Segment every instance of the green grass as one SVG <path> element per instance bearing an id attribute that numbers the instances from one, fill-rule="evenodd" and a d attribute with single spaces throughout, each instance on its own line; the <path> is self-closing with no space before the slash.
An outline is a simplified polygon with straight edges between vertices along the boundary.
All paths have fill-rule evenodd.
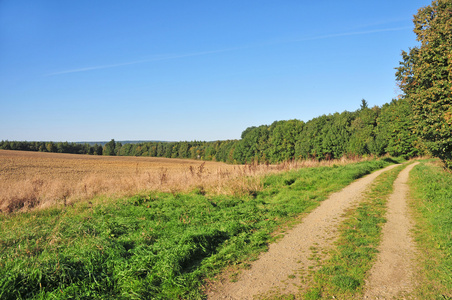
<path id="1" fill-rule="evenodd" d="M 438 161 L 433 160 L 419 165 L 412 170 L 409 184 L 411 188 L 413 201 L 411 206 L 415 213 L 416 221 L 416 228 L 415 235 L 418 246 L 421 271 L 418 278 L 419 285 L 416 292 L 419 299 L 452 299 L 452 173 L 445 171 L 438 165 Z"/>
<path id="2" fill-rule="evenodd" d="M 204 299 L 202 288 L 204 279 L 211 277 L 230 265 L 246 265 L 246 261 L 255 258 L 259 252 L 266 250 L 275 230 L 314 208 L 331 193 L 340 189 L 360 177 L 393 162 L 383 160 L 340 166 L 303 169 L 263 178 L 263 189 L 241 198 L 229 196 L 208 197 L 199 193 L 181 194 L 161 193 L 116 200 L 101 199 L 80 203 L 61 209 L 52 209 L 8 215 L 0 215 L 0 299 Z"/>
<path id="3" fill-rule="evenodd" d="M 364 282 L 365 277 L 375 260 L 378 246 L 380 241 L 382 225 L 386 222 L 384 217 L 386 210 L 386 206 L 387 200 L 393 189 L 393 183 L 402 169 L 407 166 L 402 165 L 380 175 L 374 182 L 366 193 L 365 198 L 357 207 L 347 212 L 346 219 L 341 225 L 339 229 L 339 237 L 335 248 L 330 251 L 329 258 L 322 262 L 320 268 L 313 273 L 312 277 L 314 283 L 311 288 L 304 292 L 304 299 L 330 299 L 334 296 L 338 299 L 362 299 Z"/>

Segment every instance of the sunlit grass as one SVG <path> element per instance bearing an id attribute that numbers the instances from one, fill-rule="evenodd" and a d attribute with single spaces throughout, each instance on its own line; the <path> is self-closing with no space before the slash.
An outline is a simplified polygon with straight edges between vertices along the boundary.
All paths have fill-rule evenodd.
<path id="1" fill-rule="evenodd" d="M 0 299 L 173 299 L 198 299 L 203 297 L 203 283 L 205 278 L 211 278 L 227 266 L 243 264 L 246 269 L 246 262 L 267 249 L 267 243 L 273 239 L 272 234 L 277 228 L 291 221 L 302 213 L 310 211 L 331 193 L 340 189 L 360 177 L 391 163 L 385 160 L 364 162 L 340 166 L 309 168 L 266 176 L 258 184 L 261 189 L 247 188 L 241 196 L 227 195 L 208 195 L 198 189 L 190 193 L 153 193 L 116 200 L 102 197 L 64 207 L 0 215 Z"/>
<path id="2" fill-rule="evenodd" d="M 409 183 L 411 188 L 413 201 L 411 206 L 415 214 L 416 220 L 416 227 L 415 236 L 419 251 L 419 263 L 418 284 L 416 292 L 419 299 L 452 299 L 452 173 L 443 169 L 436 160 L 417 165 L 411 172 L 412 175 Z"/>
<path id="3" fill-rule="evenodd" d="M 329 299 L 334 296 L 340 299 L 362 299 L 363 293 L 364 281 L 368 272 L 375 261 L 378 246 L 380 242 L 382 226 L 386 222 L 384 217 L 386 210 L 386 206 L 387 200 L 393 189 L 393 184 L 399 173 L 406 166 L 402 165 L 380 175 L 374 182 L 364 196 L 364 200 L 355 208 L 348 211 L 346 215 L 346 219 L 341 225 L 339 229 L 339 239 L 337 240 L 335 248 L 331 250 L 326 260 L 321 263 L 321 267 L 312 275 L 314 284 L 304 294 L 305 299 Z"/>

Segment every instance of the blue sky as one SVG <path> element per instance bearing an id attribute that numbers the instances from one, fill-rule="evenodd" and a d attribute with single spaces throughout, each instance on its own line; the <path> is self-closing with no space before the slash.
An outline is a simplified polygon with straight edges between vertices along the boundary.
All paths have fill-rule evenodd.
<path id="1" fill-rule="evenodd" d="M 394 74 L 402 51 L 417 44 L 413 33 L 412 17 L 420 7 L 429 5 L 432 1 L 410 0 L 357 1 L 352 0 L 290 1 L 241 0 L 223 1 L 159 1 L 143 0 L 123 1 L 0 0 L 0 140 L 63 141 L 144 140 L 214 140 L 237 139 L 246 127 L 272 123 L 276 120 L 297 119 L 307 121 L 319 115 L 358 109 L 363 98 L 372 106 L 389 102 L 398 95 Z"/>

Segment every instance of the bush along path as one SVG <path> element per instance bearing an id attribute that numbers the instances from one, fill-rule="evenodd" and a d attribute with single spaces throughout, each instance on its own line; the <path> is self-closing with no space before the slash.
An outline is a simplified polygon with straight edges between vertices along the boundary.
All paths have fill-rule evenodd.
<path id="1" fill-rule="evenodd" d="M 313 287 L 312 276 L 307 275 L 319 267 L 320 255 L 319 251 L 325 253 L 331 248 L 338 235 L 338 228 L 345 218 L 344 214 L 362 200 L 362 195 L 379 175 L 397 166 L 393 165 L 362 178 L 354 182 L 339 192 L 333 194 L 302 220 L 302 222 L 287 233 L 280 241 L 269 246 L 269 250 L 260 256 L 258 260 L 252 263 L 250 268 L 241 272 L 232 283 L 229 277 L 219 281 L 210 288 L 207 294 L 209 299 L 252 299 L 258 296 L 265 299 L 278 298 L 295 298 L 305 292 L 308 286 Z M 308 290 L 304 298 L 315 299 L 322 297 L 322 288 Z M 347 286 L 349 281 L 345 276 L 343 280 L 337 279 L 339 285 Z"/>

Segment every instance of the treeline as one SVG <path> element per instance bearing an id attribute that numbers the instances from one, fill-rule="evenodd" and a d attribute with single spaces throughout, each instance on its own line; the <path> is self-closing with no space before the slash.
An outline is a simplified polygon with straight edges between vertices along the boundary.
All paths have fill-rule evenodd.
<path id="1" fill-rule="evenodd" d="M 62 142 L 28 142 L 4 141 L 0 142 L 0 149 L 100 155 L 165 157 L 170 158 L 183 158 L 220 161 L 230 163 L 275 163 L 295 159 L 330 159 L 348 156 L 383 155 L 387 153 L 394 156 L 412 157 L 424 153 L 422 144 L 413 132 L 412 113 L 409 105 L 403 98 L 379 107 L 369 108 L 366 101 L 362 100 L 361 107 L 353 112 L 345 112 L 319 116 L 305 123 L 299 120 L 277 121 L 270 125 L 264 125 L 257 127 L 250 127 L 243 131 L 240 140 L 232 140 L 208 142 L 197 141 L 187 142 L 148 142 L 123 144 L 112 140 L 103 146 Z"/>
<path id="2" fill-rule="evenodd" d="M 61 153 L 80 154 L 101 155 L 103 154 L 103 149 L 102 145 L 94 144 L 96 145 L 90 145 L 87 143 L 82 144 L 78 143 L 60 142 L 41 142 L 13 141 L 0 141 L 0 149 L 9 150 L 32 151 L 46 152 Z"/>
<path id="3" fill-rule="evenodd" d="M 198 141 L 186 142 L 150 142 L 122 144 L 112 140 L 104 146 L 104 155 L 131 156 L 140 156 L 161 157 L 172 158 L 193 159 L 208 160 L 221 161 L 230 163 L 234 163 L 233 152 L 238 140 L 232 140 L 209 142 Z"/>
<path id="4" fill-rule="evenodd" d="M 368 108 L 366 100 L 362 100 L 361 108 L 354 112 L 345 112 L 319 116 L 305 123 L 298 120 L 281 121 L 268 125 L 247 128 L 242 134 L 242 138 L 237 144 L 234 154 L 234 159 L 239 162 L 269 162 L 273 163 L 293 159 L 330 159 L 348 156 L 383 155 L 387 153 L 393 156 L 413 157 L 423 153 L 423 148 L 417 136 L 413 134 L 411 108 L 405 100 L 399 99 L 379 107 Z"/>
<path id="5" fill-rule="evenodd" d="M 7 150 L 33 151 L 59 153 L 98 155 L 117 156 L 144 156 L 174 158 L 181 158 L 222 161 L 230 163 L 234 163 L 233 154 L 233 150 L 237 141 L 235 140 L 208 142 L 197 141 L 189 142 L 159 142 L 123 143 L 117 142 L 114 139 L 103 146 L 99 144 L 91 145 L 87 143 L 82 144 L 78 143 L 60 142 L 38 142 L 16 141 L 0 141 L 0 149 Z"/>

